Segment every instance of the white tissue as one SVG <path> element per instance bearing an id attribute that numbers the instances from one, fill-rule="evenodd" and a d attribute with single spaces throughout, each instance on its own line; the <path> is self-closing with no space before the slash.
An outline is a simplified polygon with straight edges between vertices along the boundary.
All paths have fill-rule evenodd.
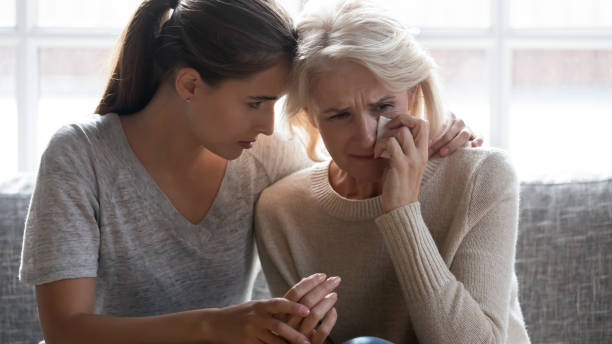
<path id="1" fill-rule="evenodd" d="M 385 130 L 385 125 L 392 120 L 386 117 L 380 116 L 378 121 L 377 132 L 377 141 L 381 139 L 383 137 Z M 389 159 L 390 157 L 389 152 L 385 151 L 379 156 L 383 158 Z"/>

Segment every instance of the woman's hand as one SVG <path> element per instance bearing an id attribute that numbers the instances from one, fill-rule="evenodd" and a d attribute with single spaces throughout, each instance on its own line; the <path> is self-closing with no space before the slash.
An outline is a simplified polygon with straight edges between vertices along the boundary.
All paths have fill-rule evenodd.
<path id="1" fill-rule="evenodd" d="M 309 338 L 312 344 L 322 344 L 330 333 L 337 320 L 337 313 L 334 307 L 337 300 L 337 294 L 333 292 L 339 285 L 341 281 L 339 277 L 333 277 L 326 279 L 325 274 L 315 274 L 303 279 L 295 285 L 283 296 L 290 301 L 298 302 L 310 309 L 310 314 L 306 317 L 292 316 L 287 320 L 287 324 Z"/>
<path id="2" fill-rule="evenodd" d="M 464 145 L 469 141 L 472 147 L 480 147 L 483 143 L 483 138 L 476 136 L 472 130 L 468 127 L 462 119 L 457 119 L 454 113 L 450 113 L 451 117 L 443 126 L 441 132 L 437 137 L 430 140 L 428 153 L 430 157 L 437 153 L 441 156 L 444 157 L 450 154 L 460 147 Z"/>
<path id="3" fill-rule="evenodd" d="M 276 298 L 267 300 L 253 301 L 216 310 L 211 320 L 210 325 L 216 335 L 215 342 L 228 343 L 269 343 L 274 344 L 295 343 L 303 344 L 310 343 L 307 337 L 276 317 L 281 315 L 296 316 L 303 318 L 309 316 L 310 312 L 307 306 L 283 298 Z"/>
<path id="4" fill-rule="evenodd" d="M 377 142 L 375 148 L 375 157 L 379 158 L 385 150 L 389 155 L 389 166 L 383 177 L 382 196 L 382 205 L 383 211 L 388 212 L 417 201 L 424 170 L 428 160 L 429 122 L 410 115 L 399 115 L 386 124 L 387 130 L 382 139 Z"/>

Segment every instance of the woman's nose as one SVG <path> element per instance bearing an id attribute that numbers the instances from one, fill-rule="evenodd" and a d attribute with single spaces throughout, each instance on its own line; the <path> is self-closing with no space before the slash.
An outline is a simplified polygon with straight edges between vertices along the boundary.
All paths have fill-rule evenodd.
<path id="1" fill-rule="evenodd" d="M 377 117 L 373 116 L 368 113 L 364 113 L 363 115 L 358 117 L 357 123 L 357 127 L 355 129 L 356 138 L 362 148 L 370 148 L 374 146 L 376 139 L 377 121 Z"/>
<path id="2" fill-rule="evenodd" d="M 268 136 L 273 134 L 274 131 L 275 113 L 273 108 L 265 113 L 261 114 L 261 118 L 258 121 L 256 125 L 257 125 L 257 131 L 263 134 Z"/>

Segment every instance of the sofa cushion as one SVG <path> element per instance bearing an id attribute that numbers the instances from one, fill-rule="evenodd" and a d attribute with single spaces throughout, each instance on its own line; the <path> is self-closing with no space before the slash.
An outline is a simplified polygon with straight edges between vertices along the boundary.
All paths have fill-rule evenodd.
<path id="1" fill-rule="evenodd" d="M 559 184 L 525 183 L 521 185 L 520 219 L 516 266 L 520 287 L 520 300 L 532 343 L 606 343 L 612 336 L 612 232 L 612 180 Z M 35 302 L 34 289 L 18 281 L 18 272 L 25 217 L 32 187 L 33 177 L 28 176 L 0 182 L 0 255 L 2 268 L 0 272 L 0 343 L 36 343 L 42 336 Z M 263 298 L 269 295 L 264 279 L 259 274 L 254 292 L 254 298 Z"/>
<path id="2" fill-rule="evenodd" d="M 607 343 L 612 337 L 612 261 L 612 179 L 603 181 L 581 182 L 561 184 L 523 184 L 521 188 L 520 219 L 516 266 L 520 287 L 520 300 L 532 343 Z"/>
<path id="3" fill-rule="evenodd" d="M 0 182 L 0 260 L 1 264 L 0 275 L 0 312 L 1 319 L 0 332 L 0 343 L 25 344 L 36 343 L 43 337 L 39 322 L 34 292 L 34 288 L 19 281 L 18 277 L 25 216 L 26 216 L 32 185 L 32 177 L 26 176 L 21 178 L 17 178 Z"/>

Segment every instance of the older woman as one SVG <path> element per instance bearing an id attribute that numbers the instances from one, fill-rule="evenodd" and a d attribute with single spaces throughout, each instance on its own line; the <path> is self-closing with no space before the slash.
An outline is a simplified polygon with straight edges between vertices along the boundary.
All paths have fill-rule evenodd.
<path id="1" fill-rule="evenodd" d="M 518 181 L 507 156 L 499 150 L 464 147 L 448 158 L 428 157 L 428 140 L 439 133 L 444 113 L 436 80 L 435 64 L 398 20 L 368 2 L 356 0 L 308 3 L 298 24 L 299 49 L 286 106 L 293 125 L 309 135 L 308 152 L 314 157 L 319 134 L 332 159 L 291 175 L 264 191 L 257 206 L 256 227 L 261 261 L 273 294 L 281 295 L 302 277 L 320 270 L 343 279 L 336 305 L 338 320 L 330 337 L 337 343 L 356 336 L 372 335 L 400 343 L 529 343 L 517 296 L 517 281 L 514 269 L 515 246 L 517 235 Z M 378 131 L 380 118 L 392 118 L 382 133 Z"/>

